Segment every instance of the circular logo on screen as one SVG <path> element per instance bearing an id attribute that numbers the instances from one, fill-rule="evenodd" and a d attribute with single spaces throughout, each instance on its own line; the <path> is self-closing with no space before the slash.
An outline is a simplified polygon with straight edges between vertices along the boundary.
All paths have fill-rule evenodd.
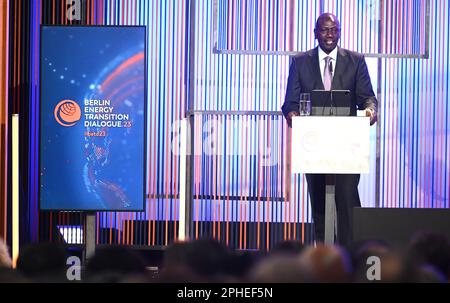
<path id="1" fill-rule="evenodd" d="M 75 101 L 71 100 L 61 100 L 56 106 L 54 110 L 54 116 L 56 120 L 59 124 L 63 126 L 68 127 L 75 125 L 77 121 L 81 119 L 81 109 L 79 105 Z"/>

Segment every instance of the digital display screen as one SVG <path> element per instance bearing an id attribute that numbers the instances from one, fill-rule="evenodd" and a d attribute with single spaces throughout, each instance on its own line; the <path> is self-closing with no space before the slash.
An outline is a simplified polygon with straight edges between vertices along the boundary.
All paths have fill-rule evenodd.
<path id="1" fill-rule="evenodd" d="M 39 190 L 40 210 L 63 210 L 140 211 L 144 210 L 145 197 L 146 161 L 145 152 L 146 138 L 146 28 L 141 26 L 41 26 L 40 76 L 40 162 Z"/>

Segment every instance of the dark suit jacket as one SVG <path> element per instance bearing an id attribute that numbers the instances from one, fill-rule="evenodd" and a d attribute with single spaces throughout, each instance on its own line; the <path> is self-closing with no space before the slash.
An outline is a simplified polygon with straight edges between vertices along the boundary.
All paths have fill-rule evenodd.
<path id="1" fill-rule="evenodd" d="M 352 98 L 352 104 L 351 115 L 356 115 L 356 109 L 361 110 L 367 108 L 371 108 L 377 113 L 377 101 L 373 91 L 366 63 L 362 54 L 350 51 L 342 48 L 338 48 L 337 59 L 332 84 L 332 89 L 343 89 L 350 90 Z M 287 117 L 288 113 L 292 111 L 298 112 L 299 108 L 299 97 L 300 93 L 308 93 L 315 89 L 324 89 L 322 81 L 318 55 L 318 46 L 314 49 L 301 53 L 293 58 L 290 68 L 285 99 L 284 103 L 282 107 L 283 114 Z"/>

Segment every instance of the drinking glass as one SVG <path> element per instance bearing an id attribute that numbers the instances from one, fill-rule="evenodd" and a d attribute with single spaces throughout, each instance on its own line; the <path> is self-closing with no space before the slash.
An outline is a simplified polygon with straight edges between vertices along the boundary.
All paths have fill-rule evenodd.
<path id="1" fill-rule="evenodd" d="M 299 110 L 300 116 L 307 116 L 311 115 L 311 105 L 310 94 L 308 93 L 301 93 L 300 95 L 299 106 Z"/>

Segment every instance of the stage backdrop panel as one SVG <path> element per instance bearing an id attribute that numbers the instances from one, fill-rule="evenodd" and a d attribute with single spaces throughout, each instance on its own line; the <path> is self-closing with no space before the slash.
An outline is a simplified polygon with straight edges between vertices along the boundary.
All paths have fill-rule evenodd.
<path id="1" fill-rule="evenodd" d="M 38 212 L 38 137 L 40 24 L 147 25 L 147 58 L 148 82 L 147 199 L 145 212 L 97 212 L 97 244 L 119 244 L 152 246 L 167 245 L 177 240 L 180 185 L 180 157 L 172 151 L 175 126 L 190 111 L 262 111 L 270 115 L 279 111 L 284 98 L 289 61 L 283 50 L 303 50 L 316 45 L 313 34 L 315 18 L 323 11 L 334 12 L 342 22 L 341 46 L 382 58 L 366 58 L 379 102 L 379 120 L 371 130 L 371 165 L 376 168 L 373 174 L 362 176 L 359 188 L 363 206 L 377 206 L 397 208 L 449 208 L 450 153 L 449 58 L 449 2 L 440 0 L 376 1 L 305 0 L 299 1 L 250 0 L 246 1 L 92 0 L 80 2 L 80 19 L 70 19 L 65 1 L 9 1 L 10 22 L 3 22 L 2 29 L 9 34 L 9 70 L 9 88 L 10 112 L 22 114 L 22 129 L 30 131 L 22 140 L 23 220 L 32 241 L 58 241 L 57 226 L 63 226 L 75 236 L 85 224 L 78 212 Z M 195 116 L 196 140 L 211 136 L 210 126 L 217 120 L 222 121 L 220 133 L 228 149 L 239 147 L 239 153 L 250 156 L 218 157 L 202 154 L 194 157 L 195 198 L 192 216 L 197 219 L 192 238 L 211 235 L 232 247 L 257 249 L 269 247 L 281 239 L 294 239 L 308 243 L 310 208 L 304 174 L 286 178 L 284 156 L 287 133 L 283 117 L 276 115 L 273 119 L 249 117 L 229 119 L 219 115 L 205 114 Z M 268 151 L 277 156 L 270 167 L 261 161 Z M 223 202 L 224 188 L 229 189 L 231 199 L 248 199 L 243 202 L 232 200 Z M 237 221 L 241 213 L 256 222 Z M 284 192 L 286 182 L 293 184 L 291 193 Z M 254 157 L 255 146 L 261 146 L 263 152 Z M 293 24 L 294 32 L 285 31 L 288 24 Z M 282 202 L 286 194 L 291 197 L 289 203 Z M 243 121 L 236 129 L 233 119 Z M 265 22 L 265 28 L 251 22 Z M 229 133 L 239 134 L 231 141 Z M 271 227 L 281 222 L 280 230 Z M 3 205 L 4 211 L 9 211 L 9 206 Z M 286 216 L 279 220 L 280 211 Z"/>
<path id="2" fill-rule="evenodd" d="M 79 210 L 143 210 L 145 195 L 145 27 L 120 27 L 42 26 L 41 55 L 40 178 L 40 209 Z"/>
<path id="3" fill-rule="evenodd" d="M 278 54 L 292 54 L 312 48 L 316 45 L 312 29 L 318 16 L 323 12 L 332 12 L 341 20 L 342 32 L 342 38 L 340 46 L 366 54 L 367 56 L 380 57 L 386 56 L 423 58 L 428 56 L 428 48 L 427 41 L 429 34 L 429 25 L 427 21 L 430 4 L 428 0 L 390 0 L 386 1 L 372 0 L 345 1 L 339 0 L 323 0 L 319 1 L 303 0 L 290 1 L 282 0 L 215 0 L 213 13 L 214 21 L 214 52 L 236 54 L 240 53 L 265 54 L 269 53 Z"/>

